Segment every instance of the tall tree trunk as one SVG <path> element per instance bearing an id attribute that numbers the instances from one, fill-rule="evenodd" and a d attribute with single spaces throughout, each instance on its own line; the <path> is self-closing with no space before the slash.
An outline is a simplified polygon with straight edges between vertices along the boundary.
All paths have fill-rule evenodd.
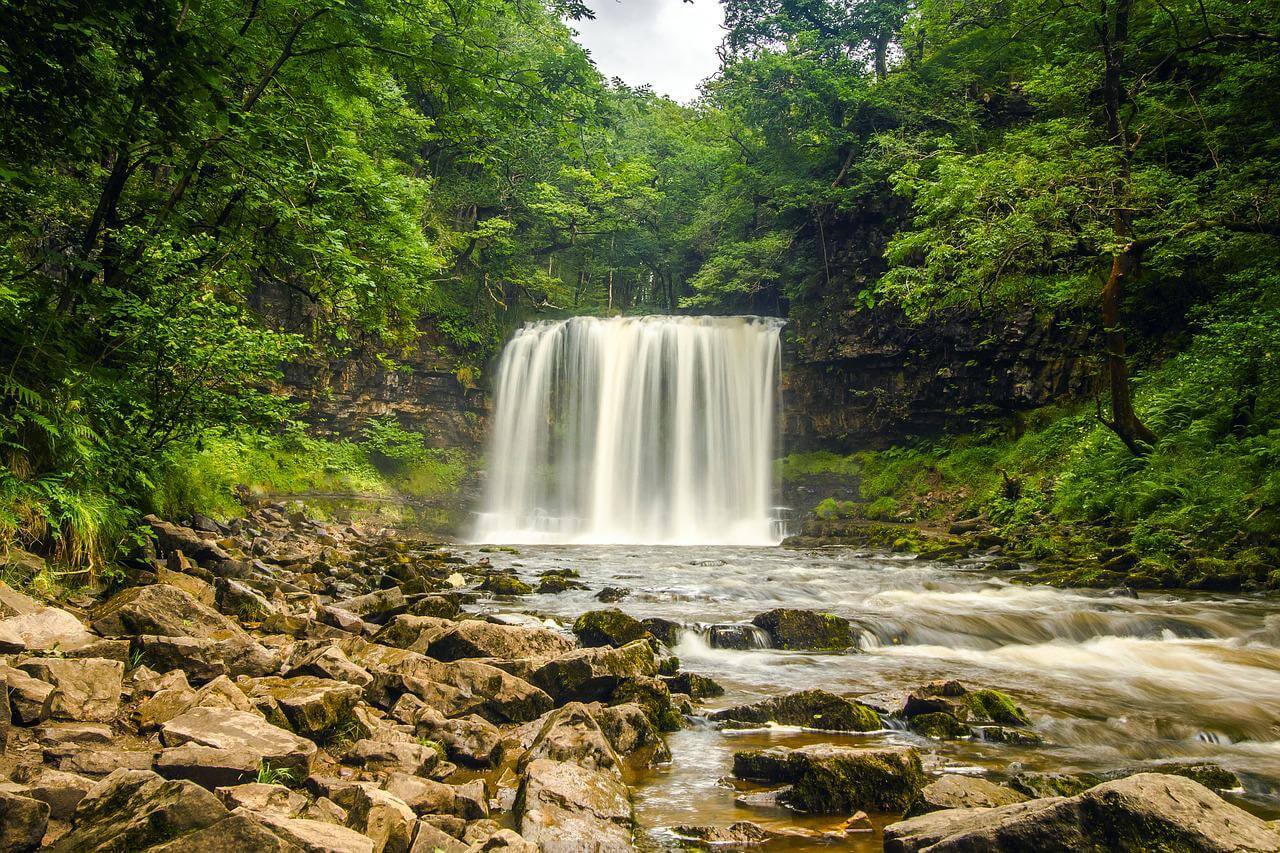
<path id="1" fill-rule="evenodd" d="M 1098 29 L 1104 61 L 1103 99 L 1109 143 L 1119 151 L 1120 171 L 1113 185 L 1113 234 L 1117 248 L 1113 253 L 1111 270 L 1101 295 L 1101 310 L 1107 356 L 1111 401 L 1111 418 L 1102 420 L 1136 456 L 1147 455 L 1157 440 L 1157 436 L 1139 418 L 1133 408 L 1132 391 L 1127 360 L 1127 348 L 1120 315 L 1125 286 L 1128 280 L 1137 274 L 1141 251 L 1133 236 L 1133 217 L 1129 204 L 1131 146 L 1123 113 L 1127 97 L 1123 83 L 1129 16 L 1133 0 L 1117 0 L 1113 15 L 1107 15 L 1107 0 L 1102 0 L 1102 21 Z"/>

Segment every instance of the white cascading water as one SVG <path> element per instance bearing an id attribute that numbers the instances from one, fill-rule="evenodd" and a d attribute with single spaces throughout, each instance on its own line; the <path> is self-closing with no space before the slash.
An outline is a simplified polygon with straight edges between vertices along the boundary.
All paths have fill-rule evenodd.
<path id="1" fill-rule="evenodd" d="M 773 509 L 772 460 L 780 353 L 780 322 L 764 318 L 651 316 L 631 318 L 580 318 L 526 324 L 503 350 L 496 379 L 495 409 L 484 505 L 476 529 L 476 541 L 495 543 L 692 544 L 773 545 L 780 539 Z"/>

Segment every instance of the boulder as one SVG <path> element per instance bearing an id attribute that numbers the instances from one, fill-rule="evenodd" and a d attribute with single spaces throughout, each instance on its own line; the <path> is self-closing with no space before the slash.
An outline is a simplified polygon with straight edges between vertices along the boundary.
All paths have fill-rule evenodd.
<path id="1" fill-rule="evenodd" d="M 1071 797 L 1103 782 L 1102 778 L 1089 774 L 1074 775 L 1057 773 L 1031 772 L 1021 772 L 1008 779 L 1008 786 L 1029 798 L 1036 799 L 1050 797 Z"/>
<path id="2" fill-rule="evenodd" d="M 55 651 L 65 653 L 80 649 L 97 642 L 100 638 L 86 629 L 77 617 L 62 609 L 51 607 L 42 607 L 34 611 L 0 619 L 0 652 L 7 653 L 26 652 L 37 653 Z"/>
<path id="3" fill-rule="evenodd" d="M 55 690 L 54 685 L 34 677 L 23 671 L 0 663 L 0 677 L 4 677 L 13 720 L 21 725 L 34 725 L 49 717 Z"/>
<path id="4" fill-rule="evenodd" d="M 466 820 L 478 820 L 489 817 L 488 801 L 483 780 L 476 779 L 463 785 L 453 785 L 408 774 L 397 772 L 390 774 L 385 784 L 386 792 L 405 802 L 415 814 L 453 815 Z M 339 803 L 345 805 L 340 798 Z"/>
<path id="5" fill-rule="evenodd" d="M 1056 851 L 1103 850 L 1119 853 L 1144 853 L 1155 849 L 1215 853 L 1272 853 L 1280 848 L 1280 835 L 1272 825 L 1226 802 L 1204 786 L 1186 778 L 1161 774 L 1141 774 L 1102 784 L 1072 797 L 1050 797 L 993 808 L 967 808 L 936 811 L 888 826 L 885 831 L 885 853 L 912 853 L 926 849 L 933 853 L 979 850 L 995 853 L 1032 850 Z"/>
<path id="6" fill-rule="evenodd" d="M 777 796 L 781 804 L 802 811 L 820 814 L 849 814 L 861 809 L 902 813 L 915 800 L 926 783 L 919 755 L 912 747 L 862 748 L 844 747 L 827 744 L 815 744 L 794 749 L 782 747 L 735 753 L 733 772 L 735 776 L 752 781 L 790 785 Z"/>
<path id="7" fill-rule="evenodd" d="M 406 614 L 402 614 L 394 617 L 373 636 L 373 642 L 389 646 L 425 653 L 432 640 L 454 629 L 456 623 L 452 619 Z"/>
<path id="8" fill-rule="evenodd" d="M 479 588 L 494 595 L 509 596 L 530 595 L 534 589 L 513 574 L 493 574 L 484 578 Z"/>
<path id="9" fill-rule="evenodd" d="M 976 777 L 953 775 L 945 775 L 924 787 L 906 811 L 908 817 L 945 809 L 968 808 L 993 808 L 1025 801 L 1027 797 L 1010 788 Z"/>
<path id="10" fill-rule="evenodd" d="M 57 769 L 64 772 L 93 777 L 105 777 L 119 769 L 142 771 L 149 771 L 155 759 L 155 752 L 151 750 L 137 750 L 86 748 L 77 746 L 65 748 L 59 751 L 47 750 L 45 757 L 47 762 L 57 757 Z"/>
<path id="11" fill-rule="evenodd" d="M 248 697 L 269 720 L 285 726 L 298 734 L 311 739 L 324 738 L 351 724 L 354 707 L 361 700 L 363 692 L 359 686 L 345 682 L 312 676 L 274 677 L 242 680 L 242 688 Z"/>
<path id="12" fill-rule="evenodd" d="M 444 747 L 450 760 L 469 767 L 495 767 L 503 753 L 502 734 L 497 727 L 477 715 L 451 719 L 445 717 L 433 708 L 423 707 L 413 717 L 416 735 L 440 744 Z"/>
<path id="13" fill-rule="evenodd" d="M 0 790 L 0 849 L 17 853 L 36 850 L 40 847 L 50 816 L 50 808 L 47 803 L 21 794 Z"/>
<path id="14" fill-rule="evenodd" d="M 243 629 L 215 610 L 201 603 L 185 591 L 161 583 L 147 586 L 129 588 L 117 594 L 94 611 L 93 629 L 100 634 L 109 637 L 129 637 L 143 635 L 174 637 L 184 636 L 223 639 L 244 634 Z"/>
<path id="15" fill-rule="evenodd" d="M 49 818 L 61 821 L 69 820 L 80 801 L 97 783 L 93 780 L 77 774 L 60 771 L 47 766 L 39 766 L 22 778 L 27 791 L 25 795 L 49 805 Z"/>
<path id="16" fill-rule="evenodd" d="M 390 792 L 370 786 L 349 786 L 333 794 L 337 803 L 347 811 L 347 826 L 359 832 L 373 840 L 375 852 L 396 853 L 409 850 L 415 833 L 417 822 L 414 813 L 404 801 Z"/>
<path id="17" fill-rule="evenodd" d="M 367 594 L 334 602 L 332 606 L 360 617 L 377 621 L 393 612 L 404 609 L 407 605 L 403 592 L 397 587 L 376 590 Z"/>
<path id="18" fill-rule="evenodd" d="M 161 741 L 167 748 L 162 758 L 172 749 L 189 744 L 208 748 L 224 753 L 225 765 L 239 767 L 248 765 L 255 769 L 261 765 L 290 772 L 299 780 L 309 773 L 317 751 L 314 743 L 269 723 L 257 714 L 243 711 L 196 707 L 165 723 L 161 730 Z"/>
<path id="19" fill-rule="evenodd" d="M 647 631 L 663 644 L 675 648 L 684 629 L 680 623 L 662 618 L 652 617 L 644 619 L 641 623 Z"/>
<path id="20" fill-rule="evenodd" d="M 747 728 L 772 723 L 829 731 L 871 731 L 883 728 L 878 714 L 869 707 L 822 690 L 813 689 L 770 698 L 753 704 L 737 706 L 711 713 L 709 719 L 723 724 L 725 728 Z"/>
<path id="21" fill-rule="evenodd" d="M 1026 726 L 1031 722 L 1024 711 L 1005 693 L 992 689 L 971 690 L 955 680 L 931 682 L 911 692 L 907 697 L 901 712 L 908 719 L 927 714 L 949 714 L 961 723 L 989 723 L 1012 726 Z"/>
<path id="22" fill-rule="evenodd" d="M 148 849 L 148 853 L 218 853 L 225 851 L 229 853 L 298 853 L 299 848 L 271 831 L 262 822 L 247 814 L 232 814 L 209 826 Z"/>
<path id="23" fill-rule="evenodd" d="M 724 695 L 725 691 L 723 687 L 711 677 L 693 672 L 684 671 L 664 679 L 671 692 L 684 694 L 695 700 L 718 697 Z"/>
<path id="24" fill-rule="evenodd" d="M 401 772 L 412 775 L 429 775 L 441 762 L 441 755 L 434 747 L 409 740 L 398 741 L 363 738 L 354 743 L 346 757 L 347 761 L 370 772 Z"/>
<path id="25" fill-rule="evenodd" d="M 410 853 L 468 853 L 469 846 L 461 841 L 429 823 L 420 820 L 417 824 L 416 831 Z M 539 853 L 535 845 L 527 853 Z"/>
<path id="26" fill-rule="evenodd" d="M 529 763 L 524 769 L 515 807 L 520 835 L 527 841 L 539 846 L 543 853 L 607 853 L 633 850 L 632 834 L 633 816 L 628 791 L 615 774 L 587 768 L 571 763 L 539 758 Z"/>
<path id="27" fill-rule="evenodd" d="M 308 802 L 306 797 L 282 785 L 253 782 L 239 785 L 218 787 L 213 792 L 229 811 L 242 807 L 252 813 L 269 812 L 287 817 L 297 817 L 307 808 Z"/>
<path id="28" fill-rule="evenodd" d="M 851 622 L 845 618 L 831 614 L 805 610 L 775 609 L 756 616 L 751 622 L 768 634 L 774 648 L 788 650 L 811 651 L 844 651 L 857 645 Z"/>
<path id="29" fill-rule="evenodd" d="M 662 731 L 676 731 L 683 727 L 683 717 L 674 705 L 670 691 L 665 682 L 658 678 L 643 676 L 636 676 L 621 679 L 610 695 L 609 704 L 635 704 L 642 708 L 655 726 Z"/>
<path id="30" fill-rule="evenodd" d="M 619 773 L 621 763 L 610 742 L 587 707 L 581 703 L 572 702 L 549 714 L 529 749 L 521 759 L 520 767 L 539 759 L 574 763 L 590 769 Z"/>
<path id="31" fill-rule="evenodd" d="M 208 638 L 183 636 L 167 637 L 151 635 L 141 635 L 134 639 L 134 648 L 149 667 L 162 672 L 181 670 L 186 676 L 189 683 L 202 684 L 227 674 L 228 670 L 222 654 L 219 641 Z"/>
<path id="32" fill-rule="evenodd" d="M 620 648 L 607 647 L 578 649 L 549 661 L 533 673 L 531 681 L 559 702 L 572 701 L 594 701 L 608 699 L 624 678 L 640 676 L 655 677 L 658 672 L 658 663 L 652 648 L 646 641 L 636 641 Z"/>
<path id="33" fill-rule="evenodd" d="M 238 813 L 253 817 L 278 837 L 295 848 L 310 853 L 375 853 L 375 845 L 373 840 L 357 831 L 331 823 L 302 818 L 288 818 L 269 813 L 251 814 L 246 810 Z"/>
<path id="34" fill-rule="evenodd" d="M 74 828 L 47 849 L 55 853 L 82 853 L 92 851 L 140 851 L 182 835 L 204 829 L 227 817 L 227 811 L 211 793 L 188 781 L 167 781 L 151 771 L 118 769 L 94 786 L 79 803 L 74 814 Z"/>
<path id="35" fill-rule="evenodd" d="M 208 582 L 193 575 L 163 567 L 156 567 L 156 578 L 158 583 L 170 585 L 186 592 L 206 606 L 214 607 L 216 602 L 215 588 Z"/>
<path id="36" fill-rule="evenodd" d="M 642 752 L 646 764 L 652 766 L 670 761 L 672 756 L 659 730 L 641 707 L 633 702 L 599 708 L 592 713 L 617 755 L 627 756 Z"/>
<path id="37" fill-rule="evenodd" d="M 679 825 L 672 827 L 672 832 L 682 840 L 696 846 L 714 850 L 735 849 L 759 846 L 779 839 L 780 835 L 750 821 L 739 821 L 727 826 L 709 826 Z"/>
<path id="38" fill-rule="evenodd" d="M 211 567 L 230 558 L 229 554 L 215 542 L 206 539 L 192 529 L 164 521 L 153 515 L 148 515 L 142 520 L 151 527 L 156 540 L 158 553 L 163 556 L 179 552 L 195 560 L 202 566 Z"/>
<path id="39" fill-rule="evenodd" d="M 341 649 L 335 645 L 324 645 L 305 654 L 284 673 L 286 677 L 309 675 L 341 681 L 356 685 L 362 688 L 372 683 L 372 677 L 368 671 L 352 662 Z"/>
<path id="40" fill-rule="evenodd" d="M 542 627 L 503 625 L 471 620 L 456 623 L 433 639 L 426 648 L 426 653 L 433 658 L 449 661 L 467 658 L 495 658 L 509 660 L 532 658 L 553 658 L 573 650 L 575 645 L 572 640 L 554 631 Z"/>
<path id="41" fill-rule="evenodd" d="M 599 591 L 594 598 L 604 603 L 615 603 L 624 599 L 631 595 L 632 589 L 621 587 L 606 586 Z"/>
<path id="42" fill-rule="evenodd" d="M 515 832 L 509 829 L 499 829 L 491 835 L 467 849 L 476 853 L 540 853 L 540 846 L 525 839 Z M 416 847 L 414 853 L 417 853 Z"/>
<path id="43" fill-rule="evenodd" d="M 57 691 L 51 697 L 49 712 L 54 718 L 72 720 L 104 721 L 113 719 L 118 712 L 123 682 L 124 666 L 120 661 L 98 658 L 76 659 L 52 658 L 32 658 L 23 661 L 18 667 L 33 677 L 53 685 Z"/>
<path id="44" fill-rule="evenodd" d="M 32 613 L 45 609 L 46 605 L 0 581 L 0 619 Z M 41 558 L 17 548 L 10 547 L 2 559 L 4 565 L 26 563 L 30 566 L 32 575 L 36 574 L 46 565 Z"/>
<path id="45" fill-rule="evenodd" d="M 574 623 L 573 630 L 583 645 L 589 647 L 606 646 L 621 647 L 636 641 L 649 639 L 653 637 L 640 621 L 616 609 L 584 612 Z"/>
<path id="46" fill-rule="evenodd" d="M 922 736 L 942 740 L 947 740 L 963 738 L 971 736 L 974 732 L 969 726 L 950 713 L 942 712 L 930 712 L 913 716 L 908 719 L 908 724 L 913 731 Z"/>
<path id="47" fill-rule="evenodd" d="M 405 693 L 413 694 L 442 711 L 447 716 L 460 716 L 475 713 L 494 723 L 516 723 L 535 719 L 554 706 L 551 697 L 533 685 L 494 667 L 474 661 L 441 662 L 416 652 L 353 640 L 343 641 L 343 651 L 356 663 L 367 669 L 375 679 L 366 692 L 371 702 L 389 708 Z"/>

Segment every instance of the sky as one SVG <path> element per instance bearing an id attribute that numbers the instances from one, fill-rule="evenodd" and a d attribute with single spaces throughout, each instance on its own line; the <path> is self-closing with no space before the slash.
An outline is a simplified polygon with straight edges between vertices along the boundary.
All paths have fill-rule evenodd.
<path id="1" fill-rule="evenodd" d="M 580 33 L 579 40 L 590 52 L 598 68 L 606 78 L 618 77 L 632 86 L 651 84 L 656 91 L 684 103 L 696 98 L 698 84 L 717 70 L 719 62 L 715 49 L 721 40 L 723 13 L 719 0 L 694 0 L 693 4 L 678 0 L 595 0 L 588 3 L 596 15 L 595 20 L 581 20 L 570 24 Z"/>

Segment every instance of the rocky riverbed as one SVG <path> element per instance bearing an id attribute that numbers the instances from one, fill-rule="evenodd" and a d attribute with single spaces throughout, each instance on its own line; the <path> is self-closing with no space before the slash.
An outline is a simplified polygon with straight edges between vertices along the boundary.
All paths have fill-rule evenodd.
<path id="1" fill-rule="evenodd" d="M 1223 754 L 1178 748 L 1186 739 L 1215 746 L 1205 720 L 1189 719 L 1190 734 L 1166 727 L 1167 756 L 1148 748 L 1140 762 L 1115 745 L 1108 761 L 1080 744 L 1106 741 L 1096 708 L 1036 694 L 1067 689 L 976 662 L 978 656 L 1067 634 L 1142 633 L 1153 614 L 1128 601 L 1091 599 L 1088 614 L 1056 622 L 1046 613 L 993 614 L 980 585 L 876 554 L 842 558 L 765 548 L 702 558 L 658 549 L 512 551 L 441 546 L 361 526 L 318 522 L 297 505 L 271 504 L 225 526 L 201 517 L 185 525 L 149 518 L 153 537 L 112 589 L 45 600 L 14 587 L 40 568 L 32 555 L 9 554 L 15 586 L 0 583 L 0 739 L 0 849 L 78 851 L 603 851 L 686 846 L 769 849 L 1004 850 L 1278 850 L 1270 769 L 1251 776 L 1240 762 L 1267 752 L 1275 707 L 1266 682 L 1246 671 L 1262 697 L 1231 696 L 1222 710 Z M 1221 603 L 1199 622 L 1168 608 L 1162 630 L 1219 638 L 1267 619 L 1262 608 Z M 1273 648 L 1257 636 L 1237 642 L 1231 666 L 1263 672 Z M 901 599 L 904 578 L 939 595 L 970 595 L 963 612 Z M 973 653 L 904 659 L 876 651 L 897 646 Z M 1132 732 L 1164 724 L 1135 712 Z M 983 642 L 943 642 L 957 633 Z"/>

